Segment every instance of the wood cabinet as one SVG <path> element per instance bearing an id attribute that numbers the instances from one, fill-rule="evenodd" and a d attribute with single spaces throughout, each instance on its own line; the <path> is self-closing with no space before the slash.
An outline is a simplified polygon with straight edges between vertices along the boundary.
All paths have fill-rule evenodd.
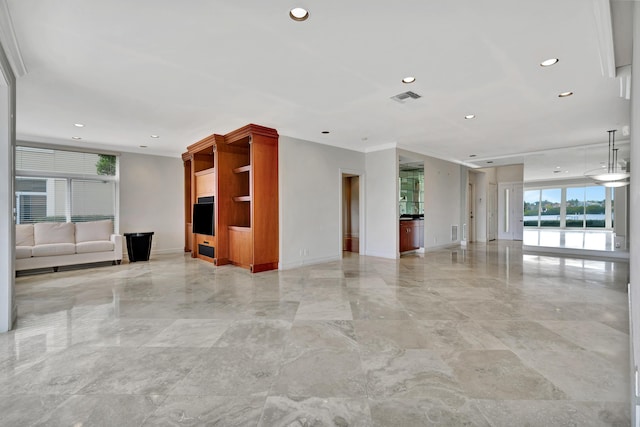
<path id="1" fill-rule="evenodd" d="M 229 226 L 229 257 L 233 264 L 246 268 L 251 268 L 253 257 L 253 246 L 251 243 L 251 227 L 245 227 Z"/>
<path id="2" fill-rule="evenodd" d="M 279 237 L 278 186 L 278 135 L 277 130 L 251 124 L 223 136 L 215 134 L 188 147 L 188 152 L 183 155 L 185 166 L 185 194 L 190 193 L 190 204 L 185 203 L 185 215 L 188 222 L 193 212 L 187 212 L 199 197 L 212 195 L 215 204 L 213 245 L 215 249 L 214 264 L 221 265 L 229 263 L 250 269 L 254 273 L 278 268 Z M 211 153 L 207 170 L 202 163 L 194 163 L 201 160 L 198 155 Z M 188 161 L 192 174 L 186 174 Z M 192 244 L 192 250 L 197 252 L 198 245 Z"/>
<path id="3" fill-rule="evenodd" d="M 185 252 L 191 252 L 192 257 L 197 257 L 210 262 L 214 262 L 214 257 L 210 256 L 216 244 L 215 236 L 206 236 L 207 243 L 200 252 L 203 236 L 192 232 L 193 206 L 202 197 L 215 198 L 215 175 L 213 149 L 213 144 L 215 140 L 215 134 L 188 147 L 188 151 L 182 155 L 184 167 L 184 201 L 185 223 Z"/>
<path id="4" fill-rule="evenodd" d="M 418 249 L 423 246 L 422 240 L 423 242 L 424 230 L 424 220 L 401 220 L 399 224 L 399 250 L 401 253 Z"/>
<path id="5" fill-rule="evenodd" d="M 229 195 L 231 199 L 227 224 L 229 235 L 229 260 L 232 264 L 248 268 L 254 273 L 278 268 L 279 235 L 278 188 L 278 135 L 276 130 L 253 125 L 249 125 L 225 136 L 226 149 L 234 154 L 227 168 Z"/>
<path id="6" fill-rule="evenodd" d="M 215 182 L 214 169 L 210 168 L 205 170 L 201 171 L 195 173 L 196 183 L 196 198 L 214 196 L 214 186 Z"/>
<path id="7" fill-rule="evenodd" d="M 215 236 L 211 236 L 200 234 L 196 234 L 196 241 L 197 257 L 207 261 L 212 262 L 215 260 Z"/>

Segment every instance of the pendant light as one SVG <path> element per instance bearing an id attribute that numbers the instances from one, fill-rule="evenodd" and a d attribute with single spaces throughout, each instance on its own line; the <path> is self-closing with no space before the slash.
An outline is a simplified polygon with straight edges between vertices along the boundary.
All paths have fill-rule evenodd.
<path id="1" fill-rule="evenodd" d="M 627 171 L 619 167 L 617 156 L 618 156 L 618 150 L 615 146 L 615 134 L 616 130 L 608 130 L 609 137 L 608 158 L 606 173 L 601 168 L 592 170 L 585 172 L 584 176 L 593 180 L 598 185 L 602 185 L 608 187 L 619 187 L 629 185 L 629 181 L 630 173 Z"/>

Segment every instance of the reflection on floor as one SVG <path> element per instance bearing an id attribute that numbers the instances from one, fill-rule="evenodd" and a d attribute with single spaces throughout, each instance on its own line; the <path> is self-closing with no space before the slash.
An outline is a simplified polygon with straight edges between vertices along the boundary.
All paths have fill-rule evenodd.
<path id="1" fill-rule="evenodd" d="M 577 255 L 581 254 L 598 256 L 599 255 L 618 258 L 628 258 L 628 251 L 624 249 L 625 245 L 624 240 L 616 239 L 616 235 L 613 231 L 605 230 L 578 230 L 525 228 L 523 234 L 523 244 L 526 251 L 538 251 L 553 252 L 559 249 L 558 253 L 567 253 Z"/>
<path id="2" fill-rule="evenodd" d="M 626 286 L 629 268 L 626 262 L 585 260 L 523 254 L 520 242 L 494 242 L 388 260 L 347 253 L 342 261 L 253 275 L 233 266 L 218 267 L 183 255 L 158 255 L 147 262 L 21 277 L 15 283 L 19 316 L 17 330 L 0 335 L 0 425 L 119 425 L 323 426 L 526 425 L 629 425 L 629 337 Z"/>

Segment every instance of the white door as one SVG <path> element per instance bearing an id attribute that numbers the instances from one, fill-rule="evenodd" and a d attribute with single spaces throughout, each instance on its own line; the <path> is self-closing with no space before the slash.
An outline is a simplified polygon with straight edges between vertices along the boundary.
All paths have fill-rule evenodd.
<path id="1" fill-rule="evenodd" d="M 497 228 L 498 220 L 497 218 L 498 214 L 497 193 L 498 189 L 496 184 L 488 184 L 487 201 L 487 240 L 489 241 L 496 240 L 497 236 Z"/>
<path id="2" fill-rule="evenodd" d="M 519 184 L 514 184 L 512 194 L 511 212 L 513 234 L 512 235 L 512 240 L 516 240 L 523 241 L 523 184 L 521 183 Z"/>
<path id="3" fill-rule="evenodd" d="M 498 183 L 498 238 L 504 240 L 522 240 L 523 236 L 523 187 L 522 183 Z"/>

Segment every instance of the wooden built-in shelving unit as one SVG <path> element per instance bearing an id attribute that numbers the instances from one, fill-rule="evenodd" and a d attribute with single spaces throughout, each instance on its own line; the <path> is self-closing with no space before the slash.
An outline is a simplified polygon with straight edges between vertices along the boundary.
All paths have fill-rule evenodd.
<path id="1" fill-rule="evenodd" d="M 233 169 L 233 172 L 236 173 L 250 172 L 251 168 L 251 165 L 248 165 L 244 166 Z"/>
<path id="2" fill-rule="evenodd" d="M 221 265 L 229 263 L 250 269 L 254 273 L 278 268 L 278 132 L 274 129 L 251 124 L 223 136 L 214 134 L 188 147 L 182 157 L 185 167 L 185 251 L 191 251 L 192 255 Z M 215 203 L 214 236 L 193 236 L 191 229 L 192 207 L 199 197 L 213 196 Z M 205 242 L 214 248 L 215 256 L 211 259 L 198 253 L 198 244 Z"/>
<path id="3" fill-rule="evenodd" d="M 203 251 L 199 250 L 200 245 L 209 249 L 217 247 L 215 235 L 199 235 L 192 232 L 193 205 L 201 198 L 215 198 L 216 192 L 216 174 L 214 160 L 214 144 L 221 139 L 219 135 L 212 135 L 200 141 L 187 147 L 187 152 L 182 155 L 185 181 L 185 251 L 191 252 L 192 257 L 197 257 L 210 262 L 214 262 L 215 258 L 210 256 Z"/>

